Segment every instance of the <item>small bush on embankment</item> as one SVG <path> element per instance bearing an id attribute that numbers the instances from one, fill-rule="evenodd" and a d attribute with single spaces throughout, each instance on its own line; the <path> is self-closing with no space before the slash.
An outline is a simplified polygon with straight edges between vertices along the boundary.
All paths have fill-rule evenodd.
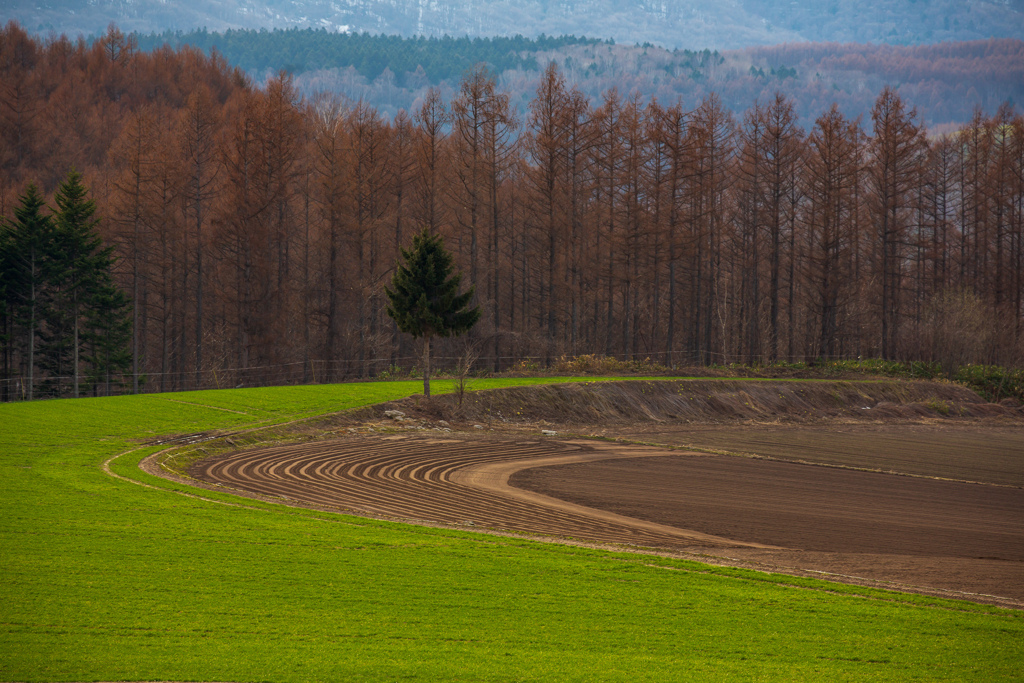
<path id="1" fill-rule="evenodd" d="M 718 422 L 734 420 L 773 421 L 807 421 L 838 418 L 887 419 L 934 417 L 973 417 L 1024 414 L 1020 409 L 987 403 L 974 392 L 953 383 L 917 381 L 797 381 L 733 379 L 667 379 L 612 382 L 580 382 L 569 384 L 518 387 L 468 394 L 461 404 L 452 396 L 436 397 L 428 402 L 413 398 L 402 402 L 403 409 L 426 411 L 439 418 L 505 422 L 544 421 L 572 424 L 601 424 L 611 422 L 655 421 L 662 422 Z"/>
<path id="2" fill-rule="evenodd" d="M 1009 369 L 993 365 L 968 365 L 960 368 L 957 372 L 955 377 L 956 381 L 965 384 L 992 401 L 1011 399 L 1017 402 L 1024 402 L 1024 369 Z"/>

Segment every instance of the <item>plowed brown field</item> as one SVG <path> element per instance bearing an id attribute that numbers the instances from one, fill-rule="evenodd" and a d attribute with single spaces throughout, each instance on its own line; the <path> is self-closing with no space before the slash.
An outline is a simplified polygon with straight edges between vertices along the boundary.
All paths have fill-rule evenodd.
<path id="1" fill-rule="evenodd" d="M 1024 606 L 1024 492 L 1021 488 L 941 480 L 603 442 L 554 440 L 375 436 L 233 453 L 201 461 L 189 470 L 194 478 L 289 503 L 409 521 L 523 532 L 593 542 L 652 547 L 718 561 L 801 574 L 827 574 L 830 578 Z"/>
<path id="2" fill-rule="evenodd" d="M 679 447 L 698 447 L 724 450 L 733 453 L 748 453 L 790 461 L 799 461 L 949 479 L 1024 487 L 1024 424 L 1013 422 L 980 425 L 976 423 L 942 423 L 934 422 L 920 424 L 783 424 L 748 426 L 724 425 L 651 425 L 632 424 L 617 430 L 617 436 Z"/>
<path id="3" fill-rule="evenodd" d="M 455 440 L 410 437 L 354 438 L 296 446 L 263 449 L 207 459 L 191 467 L 189 474 L 198 479 L 289 502 L 398 519 L 516 531 L 606 542 L 672 548 L 711 545 L 726 547 L 764 547 L 756 542 L 740 542 L 587 508 L 551 498 L 513 489 L 505 483 L 510 474 L 525 467 L 612 458 L 652 456 L 666 452 L 643 447 L 618 449 L 605 444 L 558 441 L 503 442 L 479 439 Z"/>

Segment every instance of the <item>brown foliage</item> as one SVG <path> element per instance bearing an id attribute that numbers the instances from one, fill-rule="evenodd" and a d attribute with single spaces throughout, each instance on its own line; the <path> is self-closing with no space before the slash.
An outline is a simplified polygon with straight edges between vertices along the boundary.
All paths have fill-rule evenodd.
<path id="1" fill-rule="evenodd" d="M 945 355 L 935 311 L 944 291 L 971 291 L 989 331 L 971 359 L 1009 363 L 1020 361 L 1024 294 L 1024 119 L 1009 105 L 990 119 L 981 114 L 954 135 L 931 140 L 896 90 L 886 89 L 875 105 L 870 136 L 832 105 L 803 134 L 791 101 L 780 95 L 755 103 L 738 123 L 713 93 L 690 109 L 609 91 L 595 108 L 550 65 L 522 123 L 492 77 L 482 68 L 468 74 L 449 110 L 437 90 L 389 122 L 369 106 L 324 95 L 303 101 L 286 75 L 255 89 L 218 59 L 188 49 L 141 54 L 115 29 L 91 46 L 62 39 L 40 44 L 13 24 L 0 31 L 0 211 L 9 212 L 13 195 L 33 178 L 49 191 L 72 163 L 87 174 L 100 204 L 107 238 L 119 245 L 122 283 L 135 302 L 137 372 L 162 389 L 273 381 L 313 381 L 371 375 L 416 362 L 383 314 L 381 291 L 406 236 L 423 228 L 445 234 L 486 313 L 474 336 L 484 365 L 503 370 L 517 357 L 534 356 L 551 365 L 566 354 L 600 353 L 626 361 L 647 357 L 666 365 L 878 355 L 921 360 Z"/>

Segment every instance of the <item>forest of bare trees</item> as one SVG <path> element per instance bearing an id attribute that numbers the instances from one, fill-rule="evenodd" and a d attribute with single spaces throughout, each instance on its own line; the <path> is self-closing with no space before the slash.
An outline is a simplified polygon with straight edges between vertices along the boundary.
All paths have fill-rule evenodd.
<path id="1" fill-rule="evenodd" d="M 401 247 L 423 228 L 443 235 L 484 313 L 468 339 L 487 368 L 500 370 L 527 356 L 543 364 L 564 355 L 599 353 L 677 365 L 828 358 L 940 359 L 952 343 L 965 361 L 1020 365 L 1024 351 L 1024 116 L 1007 104 L 990 118 L 979 113 L 955 133 L 931 138 L 908 103 L 891 87 L 881 93 L 868 120 L 851 120 L 833 105 L 812 121 L 799 120 L 784 95 L 753 103 L 741 117 L 729 113 L 713 93 L 697 102 L 661 102 L 611 89 L 596 103 L 582 96 L 553 65 L 545 70 L 527 111 L 516 111 L 483 67 L 467 73 L 450 103 L 434 91 L 390 120 L 367 105 L 326 94 L 302 99 L 285 75 L 258 89 L 220 59 L 187 48 L 143 53 L 114 28 L 92 46 L 58 37 L 42 43 L 11 23 L 0 34 L 0 215 L 10 217 L 24 186 L 33 181 L 49 197 L 72 167 L 81 171 L 97 205 L 100 234 L 118 250 L 117 280 L 133 304 L 135 373 L 145 391 L 371 377 L 416 365 L 418 352 L 385 315 L 385 290 Z M 4 386 L 11 391 L 28 373 L 14 302 L 4 302 Z M 458 355 L 454 341 L 437 355 Z"/>

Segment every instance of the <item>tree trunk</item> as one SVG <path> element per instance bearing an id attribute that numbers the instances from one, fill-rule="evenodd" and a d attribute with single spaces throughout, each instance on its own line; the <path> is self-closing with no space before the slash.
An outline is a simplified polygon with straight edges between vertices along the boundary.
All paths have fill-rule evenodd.
<path id="1" fill-rule="evenodd" d="M 79 319 L 77 301 L 73 307 L 74 323 L 73 341 L 74 345 L 73 362 L 73 392 L 74 399 L 79 397 L 79 385 L 80 381 L 79 368 Z M 75 297 L 77 300 L 77 291 Z"/>
<path id="2" fill-rule="evenodd" d="M 425 335 L 424 338 L 423 364 L 424 396 L 430 398 L 430 386 L 429 382 L 430 378 L 430 335 Z"/>
<path id="3" fill-rule="evenodd" d="M 28 335 L 29 336 L 28 367 L 28 377 L 27 400 L 33 401 L 34 385 L 35 341 L 36 333 L 36 306 L 37 302 L 36 285 L 36 262 L 34 253 L 33 252 L 32 265 L 32 276 L 30 294 L 30 311 Z"/>

